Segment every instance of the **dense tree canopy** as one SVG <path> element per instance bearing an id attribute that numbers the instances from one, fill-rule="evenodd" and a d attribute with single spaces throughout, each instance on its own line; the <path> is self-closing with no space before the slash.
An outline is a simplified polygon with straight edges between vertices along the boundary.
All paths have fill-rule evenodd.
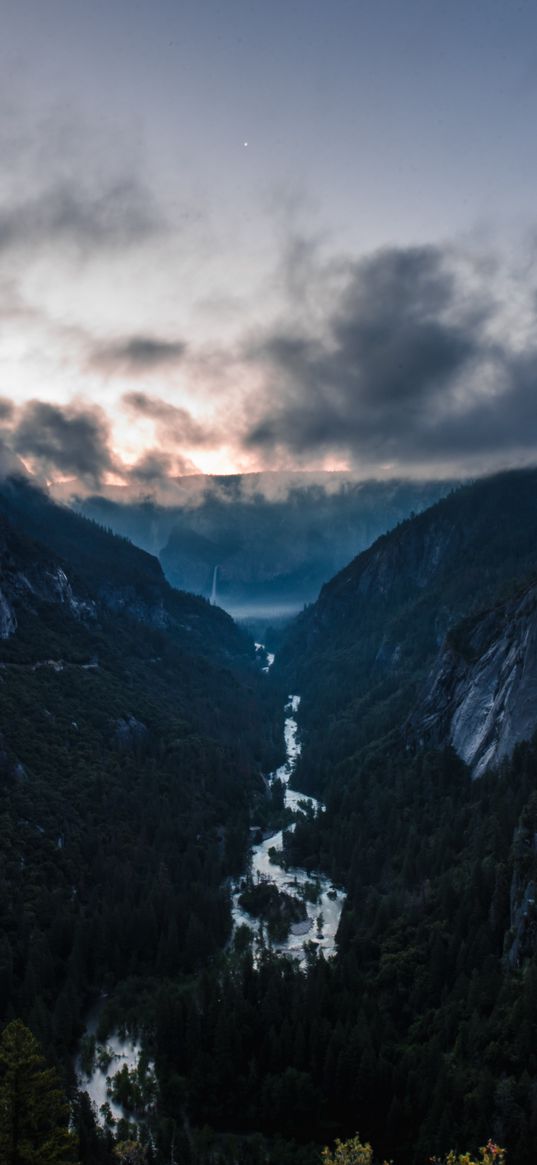
<path id="1" fill-rule="evenodd" d="M 315 631 L 305 642 L 302 784 L 323 787 L 327 812 L 306 818 L 285 834 L 283 863 L 324 871 L 347 890 L 335 960 L 325 961 L 311 940 L 304 968 L 266 948 L 255 961 L 244 935 L 232 943 L 228 880 L 243 869 L 250 825 L 285 824 L 281 786 L 271 796 L 260 776 L 281 757 L 279 703 L 299 631 L 291 632 L 278 675 L 261 681 L 249 649 L 224 619 L 213 624 L 205 605 L 168 594 L 149 556 L 138 562 L 134 548 L 121 541 L 111 591 L 101 596 L 101 576 L 109 546 L 104 532 L 91 533 L 96 554 L 82 556 L 77 586 L 96 605 L 90 617 L 48 593 L 59 563 L 7 527 L 0 526 L 7 595 L 18 623 L 0 643 L 0 883 L 1 887 L 0 1014 L 4 1024 L 16 1013 L 37 1033 L 72 1085 L 71 1058 L 89 1004 L 103 991 L 110 993 L 106 1020 L 135 1027 L 155 1068 L 159 1103 L 150 1103 L 140 1138 L 127 1119 L 135 1090 L 125 1072 L 115 1089 L 127 1112 L 115 1133 L 97 1131 L 87 1096 L 73 1103 L 82 1165 L 107 1165 L 143 1154 L 151 1165 L 320 1165 L 322 1146 L 346 1137 L 324 1159 L 368 1165 L 369 1146 L 400 1165 L 419 1165 L 433 1154 L 449 1165 L 502 1165 L 494 1144 L 478 1153 L 491 1136 L 507 1146 L 510 1165 L 533 1165 L 537 1130 L 537 1060 L 533 1036 L 537 1023 L 537 744 L 529 742 L 476 783 L 452 749 L 424 750 L 402 733 L 399 717 L 419 683 L 422 649 L 432 652 L 438 589 L 430 588 L 408 606 L 409 578 L 393 580 L 393 618 L 385 625 L 387 598 L 374 589 L 372 603 L 339 618 L 333 637 L 307 613 L 299 625 Z M 20 1156 L 15 1064 L 24 1062 L 25 1112 L 34 1129 L 48 1117 L 66 1135 L 64 1102 L 24 1027 L 9 1025 L 2 1041 L 2 1133 L 8 1165 L 56 1165 L 56 1157 Z M 454 611 L 465 607 L 483 570 L 487 593 L 507 581 L 515 560 L 529 566 L 535 544 L 517 519 L 504 560 L 494 531 L 466 570 L 467 545 L 450 556 L 448 596 Z M 287 897 L 243 886 L 254 912 L 270 915 L 276 938 Z M 54 516 L 54 553 L 72 554 L 80 530 L 75 517 Z M 377 637 L 401 633 L 403 664 L 390 670 Z M 141 574 L 126 604 L 117 600 L 134 565 Z M 74 1142 L 60 1138 L 49 1145 L 69 1162 Z M 46 1114 L 35 1096 L 50 1091 Z M 19 575 L 32 580 L 31 602 Z"/>
<path id="2" fill-rule="evenodd" d="M 20 1020 L 14 1020 L 6 1027 L 0 1039 L 0 1159 L 4 1165 L 74 1165 L 78 1160 L 76 1136 L 69 1130 L 69 1109 L 55 1069 L 47 1067 L 37 1041 Z"/>

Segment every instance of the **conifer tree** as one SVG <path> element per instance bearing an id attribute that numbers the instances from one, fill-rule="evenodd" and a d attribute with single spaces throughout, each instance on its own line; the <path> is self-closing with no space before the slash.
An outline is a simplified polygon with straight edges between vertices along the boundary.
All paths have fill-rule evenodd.
<path id="1" fill-rule="evenodd" d="M 69 1114 L 68 1105 L 60 1087 L 56 1071 L 47 1066 L 36 1039 L 20 1020 L 14 1020 L 6 1027 L 0 1039 L 0 1160 L 3 1165 L 75 1165 L 78 1159 L 76 1138 L 68 1129 Z"/>

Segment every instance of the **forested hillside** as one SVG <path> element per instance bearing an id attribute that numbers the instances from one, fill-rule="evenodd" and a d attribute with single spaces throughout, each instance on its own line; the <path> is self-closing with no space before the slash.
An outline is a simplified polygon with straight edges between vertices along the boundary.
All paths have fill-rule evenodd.
<path id="1" fill-rule="evenodd" d="M 293 1071 L 279 1104 L 298 1088 L 297 1110 L 305 1112 L 301 1130 L 315 1128 L 320 1139 L 332 1124 L 350 1133 L 359 1126 L 384 1153 L 414 1163 L 453 1144 L 475 1146 L 491 1135 L 507 1145 L 516 1165 L 531 1165 L 537 1133 L 537 1068 L 532 1037 L 537 1019 L 536 811 L 537 756 L 534 742 L 514 744 L 536 731 L 537 704 L 531 699 L 534 631 L 533 575 L 537 566 L 537 473 L 510 473 L 465 487 L 384 537 L 324 587 L 318 602 L 295 621 L 275 666 L 291 689 L 300 691 L 303 750 L 299 771 L 303 788 L 324 791 L 328 810 L 314 821 L 303 821 L 285 838 L 287 863 L 326 871 L 349 890 L 340 928 L 338 960 L 330 967 L 314 957 L 305 981 L 295 976 L 289 1013 L 276 964 L 263 969 L 271 1018 L 256 1029 L 255 1047 L 237 1054 L 235 1069 L 254 1054 L 259 1088 L 244 1077 L 243 1115 L 252 1109 L 269 1130 L 276 1101 L 268 1102 L 274 1072 Z M 520 731 L 497 755 L 498 765 L 478 778 L 449 745 L 449 723 L 486 660 L 489 687 L 510 699 L 487 704 L 492 739 L 502 741 L 501 713 L 512 730 L 517 714 Z M 261 982 L 237 986 L 241 1007 Z M 458 683 L 442 682 L 448 658 Z M 428 739 L 425 730 L 436 709 L 439 721 Z M 469 729 L 481 725 L 476 708 Z"/>
<path id="2" fill-rule="evenodd" d="M 126 613 L 139 622 L 171 632 L 174 640 L 186 649 L 223 662 L 227 659 L 236 662 L 253 658 L 252 641 L 240 633 L 229 616 L 196 596 L 173 588 L 166 580 L 158 559 L 137 547 L 125 537 L 118 536 L 95 521 L 80 516 L 65 506 L 56 505 L 46 494 L 20 478 L 6 481 L 0 490 L 0 512 L 23 537 L 36 540 L 66 562 L 79 590 L 96 598 L 111 612 Z"/>
<path id="3" fill-rule="evenodd" d="M 464 617 L 477 614 L 519 591 L 537 569 L 537 470 L 509 472 L 462 487 L 418 516 L 402 523 L 377 541 L 322 588 L 318 601 L 295 621 L 278 656 L 278 668 L 288 686 L 302 693 L 301 718 L 306 735 L 302 777 L 310 789 L 324 789 L 332 778 L 335 766 L 401 725 L 422 695 L 423 685 L 447 636 Z"/>
<path id="4" fill-rule="evenodd" d="M 16 484 L 3 491 L 1 624 L 3 931 L 1 974 L 4 1019 L 20 1014 L 65 1068 L 87 1003 L 101 991 L 113 989 L 113 1019 L 143 1029 L 145 1051 L 154 1063 L 158 1100 L 147 1107 L 145 1161 L 161 1165 L 319 1165 L 322 1145 L 360 1131 L 385 1158 L 414 1165 L 451 1149 L 476 1151 L 492 1137 L 508 1149 L 509 1165 L 533 1165 L 537 1128 L 537 1064 L 533 1036 L 537 1022 L 537 749 L 534 741 L 512 740 L 496 767 L 476 775 L 450 745 L 450 716 L 486 659 L 502 679 L 509 658 L 508 698 L 516 701 L 518 668 L 532 679 L 537 531 L 536 474 L 528 472 L 491 479 L 461 490 L 383 538 L 332 581 L 291 630 L 271 674 L 258 674 L 251 645 L 222 612 L 168 587 L 154 559 Z M 335 960 L 325 960 L 312 939 L 304 967 L 266 948 L 255 962 L 247 933 L 239 929 L 231 945 L 227 877 L 244 869 L 248 824 L 269 803 L 259 774 L 274 767 L 281 729 L 277 705 L 288 690 L 301 691 L 302 786 L 322 789 L 328 806 L 318 817 L 309 812 L 284 839 L 283 864 L 324 871 L 347 891 Z M 82 1163 L 113 1162 L 111 1135 L 97 1134 L 84 1100 L 77 1106 Z M 456 681 L 434 702 L 447 654 L 456 663 Z M 435 708 L 440 720 L 427 736 Z"/>
<path id="5" fill-rule="evenodd" d="M 155 559 L 91 523 L 55 505 L 23 483 L 7 483 L 0 494 L 0 727 L 1 863 L 0 1014 L 3 1020 L 20 1015 L 64 1065 L 90 999 L 130 976 L 158 977 L 196 970 L 231 932 L 225 877 L 242 865 L 252 799 L 264 796 L 259 774 L 278 758 L 280 722 L 256 668 L 253 647 L 221 610 L 169 588 Z"/>

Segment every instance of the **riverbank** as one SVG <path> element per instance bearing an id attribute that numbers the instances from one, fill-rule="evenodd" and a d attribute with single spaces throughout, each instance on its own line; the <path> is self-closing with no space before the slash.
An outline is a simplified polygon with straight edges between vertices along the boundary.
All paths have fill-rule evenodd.
<path id="1" fill-rule="evenodd" d="M 285 867 L 284 834 L 296 828 L 293 821 L 287 828 L 266 836 L 251 848 L 247 871 L 232 885 L 232 918 L 235 937 L 241 927 L 247 927 L 250 932 L 255 957 L 266 947 L 276 952 L 290 956 L 304 966 L 315 951 L 329 958 L 336 953 L 336 937 L 345 898 L 344 891 L 321 873 L 297 867 Z M 100 1042 L 97 1037 L 104 1001 L 95 1007 L 88 1018 L 85 1035 L 78 1051 L 75 1066 L 78 1088 L 88 1093 L 101 1127 L 115 1127 L 124 1120 L 132 1126 L 144 1123 L 146 1113 L 145 1104 L 138 1111 L 132 1100 L 144 1092 L 149 1106 L 153 1103 L 152 1089 L 153 1069 L 144 1059 L 142 1045 L 138 1038 L 114 1031 Z M 291 694 L 286 705 L 284 726 L 285 762 L 266 778 L 268 783 L 279 781 L 284 788 L 284 806 L 294 814 L 324 812 L 323 803 L 292 788 L 292 779 L 300 749 L 297 718 L 300 696 Z M 247 887 L 254 888 L 262 884 L 273 887 L 278 894 L 296 903 L 296 909 L 287 910 L 289 918 L 296 917 L 297 921 L 291 921 L 286 935 L 277 942 L 270 939 L 270 922 L 245 910 L 239 900 Z M 263 670 L 268 671 L 275 657 L 267 652 Z"/>
<path id="2" fill-rule="evenodd" d="M 245 876 L 237 880 L 232 887 L 232 913 L 235 935 L 243 925 L 252 933 L 254 952 L 257 956 L 264 947 L 290 955 L 304 965 L 311 951 L 322 951 L 327 958 L 336 952 L 336 937 L 345 897 L 344 891 L 333 884 L 331 879 L 318 872 L 307 871 L 299 867 L 285 867 L 283 841 L 287 830 L 280 830 L 252 847 L 248 869 Z M 290 926 L 286 939 L 278 942 L 271 941 L 268 924 L 250 914 L 241 906 L 240 899 L 246 885 L 256 885 L 263 882 L 272 885 L 281 893 L 295 898 L 305 905 L 307 918 Z M 317 813 L 325 811 L 323 803 L 292 788 L 292 779 L 300 747 L 296 715 L 300 702 L 299 695 L 290 695 L 285 711 L 284 735 L 286 758 L 285 763 L 267 777 L 269 784 L 278 779 L 284 787 L 284 805 L 294 813 Z M 296 827 L 293 822 L 287 829 L 291 832 Z"/>

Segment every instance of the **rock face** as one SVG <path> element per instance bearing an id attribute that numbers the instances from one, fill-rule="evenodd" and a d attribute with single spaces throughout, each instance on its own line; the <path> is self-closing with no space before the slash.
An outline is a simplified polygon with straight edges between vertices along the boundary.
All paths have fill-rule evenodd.
<path id="1" fill-rule="evenodd" d="M 65 572 L 59 564 L 36 552 L 30 559 L 27 547 L 23 545 L 15 533 L 0 516 L 0 572 L 1 578 L 0 601 L 0 640 L 8 640 L 18 628 L 17 608 L 33 608 L 38 601 L 60 605 L 78 619 L 95 616 L 95 602 L 77 597 Z"/>
<path id="2" fill-rule="evenodd" d="M 410 724 L 420 744 L 438 745 L 451 744 L 459 755 L 470 767 L 474 776 L 478 777 L 491 765 L 510 755 L 518 742 L 531 738 L 537 728 L 537 583 L 533 583 L 522 593 L 475 618 L 466 621 L 450 634 L 425 685 L 423 701 L 411 718 Z"/>
<path id="3" fill-rule="evenodd" d="M 14 632 L 17 626 L 17 622 L 15 614 L 6 596 L 0 590 L 0 639 L 8 639 Z"/>
<path id="4" fill-rule="evenodd" d="M 8 478 L 0 487 L 0 586 L 7 605 L 0 603 L 0 640 L 13 634 L 13 615 L 20 626 L 20 613 L 23 609 L 38 611 L 40 601 L 60 607 L 66 616 L 74 616 L 79 623 L 111 616 L 123 617 L 157 631 L 165 631 L 184 644 L 185 649 L 228 662 L 240 655 L 248 668 L 253 657 L 253 647 L 225 613 L 198 597 L 174 590 L 166 580 L 159 562 L 155 557 L 65 507 L 56 505 L 43 493 L 26 482 Z"/>
<path id="5" fill-rule="evenodd" d="M 133 586 L 111 587 L 103 584 L 100 589 L 99 596 L 109 610 L 128 614 L 134 620 L 159 629 L 164 630 L 171 625 L 171 618 L 165 607 L 163 598 L 157 594 L 148 601 L 141 598 Z"/>
<path id="6" fill-rule="evenodd" d="M 533 614 L 534 591 L 527 581 L 537 577 L 537 470 L 503 473 L 457 490 L 425 512 L 401 524 L 360 555 L 324 586 L 318 600 L 291 625 L 278 652 L 275 675 L 283 676 L 288 689 L 302 692 L 300 713 L 304 744 L 301 765 L 312 790 L 321 793 L 331 782 L 335 765 L 351 765 L 368 749 L 393 734 L 433 746 L 451 743 L 477 775 L 509 753 L 518 740 L 531 737 L 537 726 L 537 694 Z"/>
<path id="7" fill-rule="evenodd" d="M 132 750 L 144 743 L 148 736 L 147 726 L 134 717 L 130 715 L 125 718 L 120 718 L 116 721 L 115 728 L 115 740 L 120 749 L 125 750 Z"/>
<path id="8" fill-rule="evenodd" d="M 440 515 L 433 523 L 424 521 L 406 527 L 399 537 L 393 535 L 380 540 L 363 559 L 363 568 L 357 579 L 357 594 L 361 598 L 396 595 L 403 580 L 408 591 L 422 591 L 429 586 L 450 559 L 459 553 L 464 541 L 464 531 L 457 527 L 456 523 Z"/>

